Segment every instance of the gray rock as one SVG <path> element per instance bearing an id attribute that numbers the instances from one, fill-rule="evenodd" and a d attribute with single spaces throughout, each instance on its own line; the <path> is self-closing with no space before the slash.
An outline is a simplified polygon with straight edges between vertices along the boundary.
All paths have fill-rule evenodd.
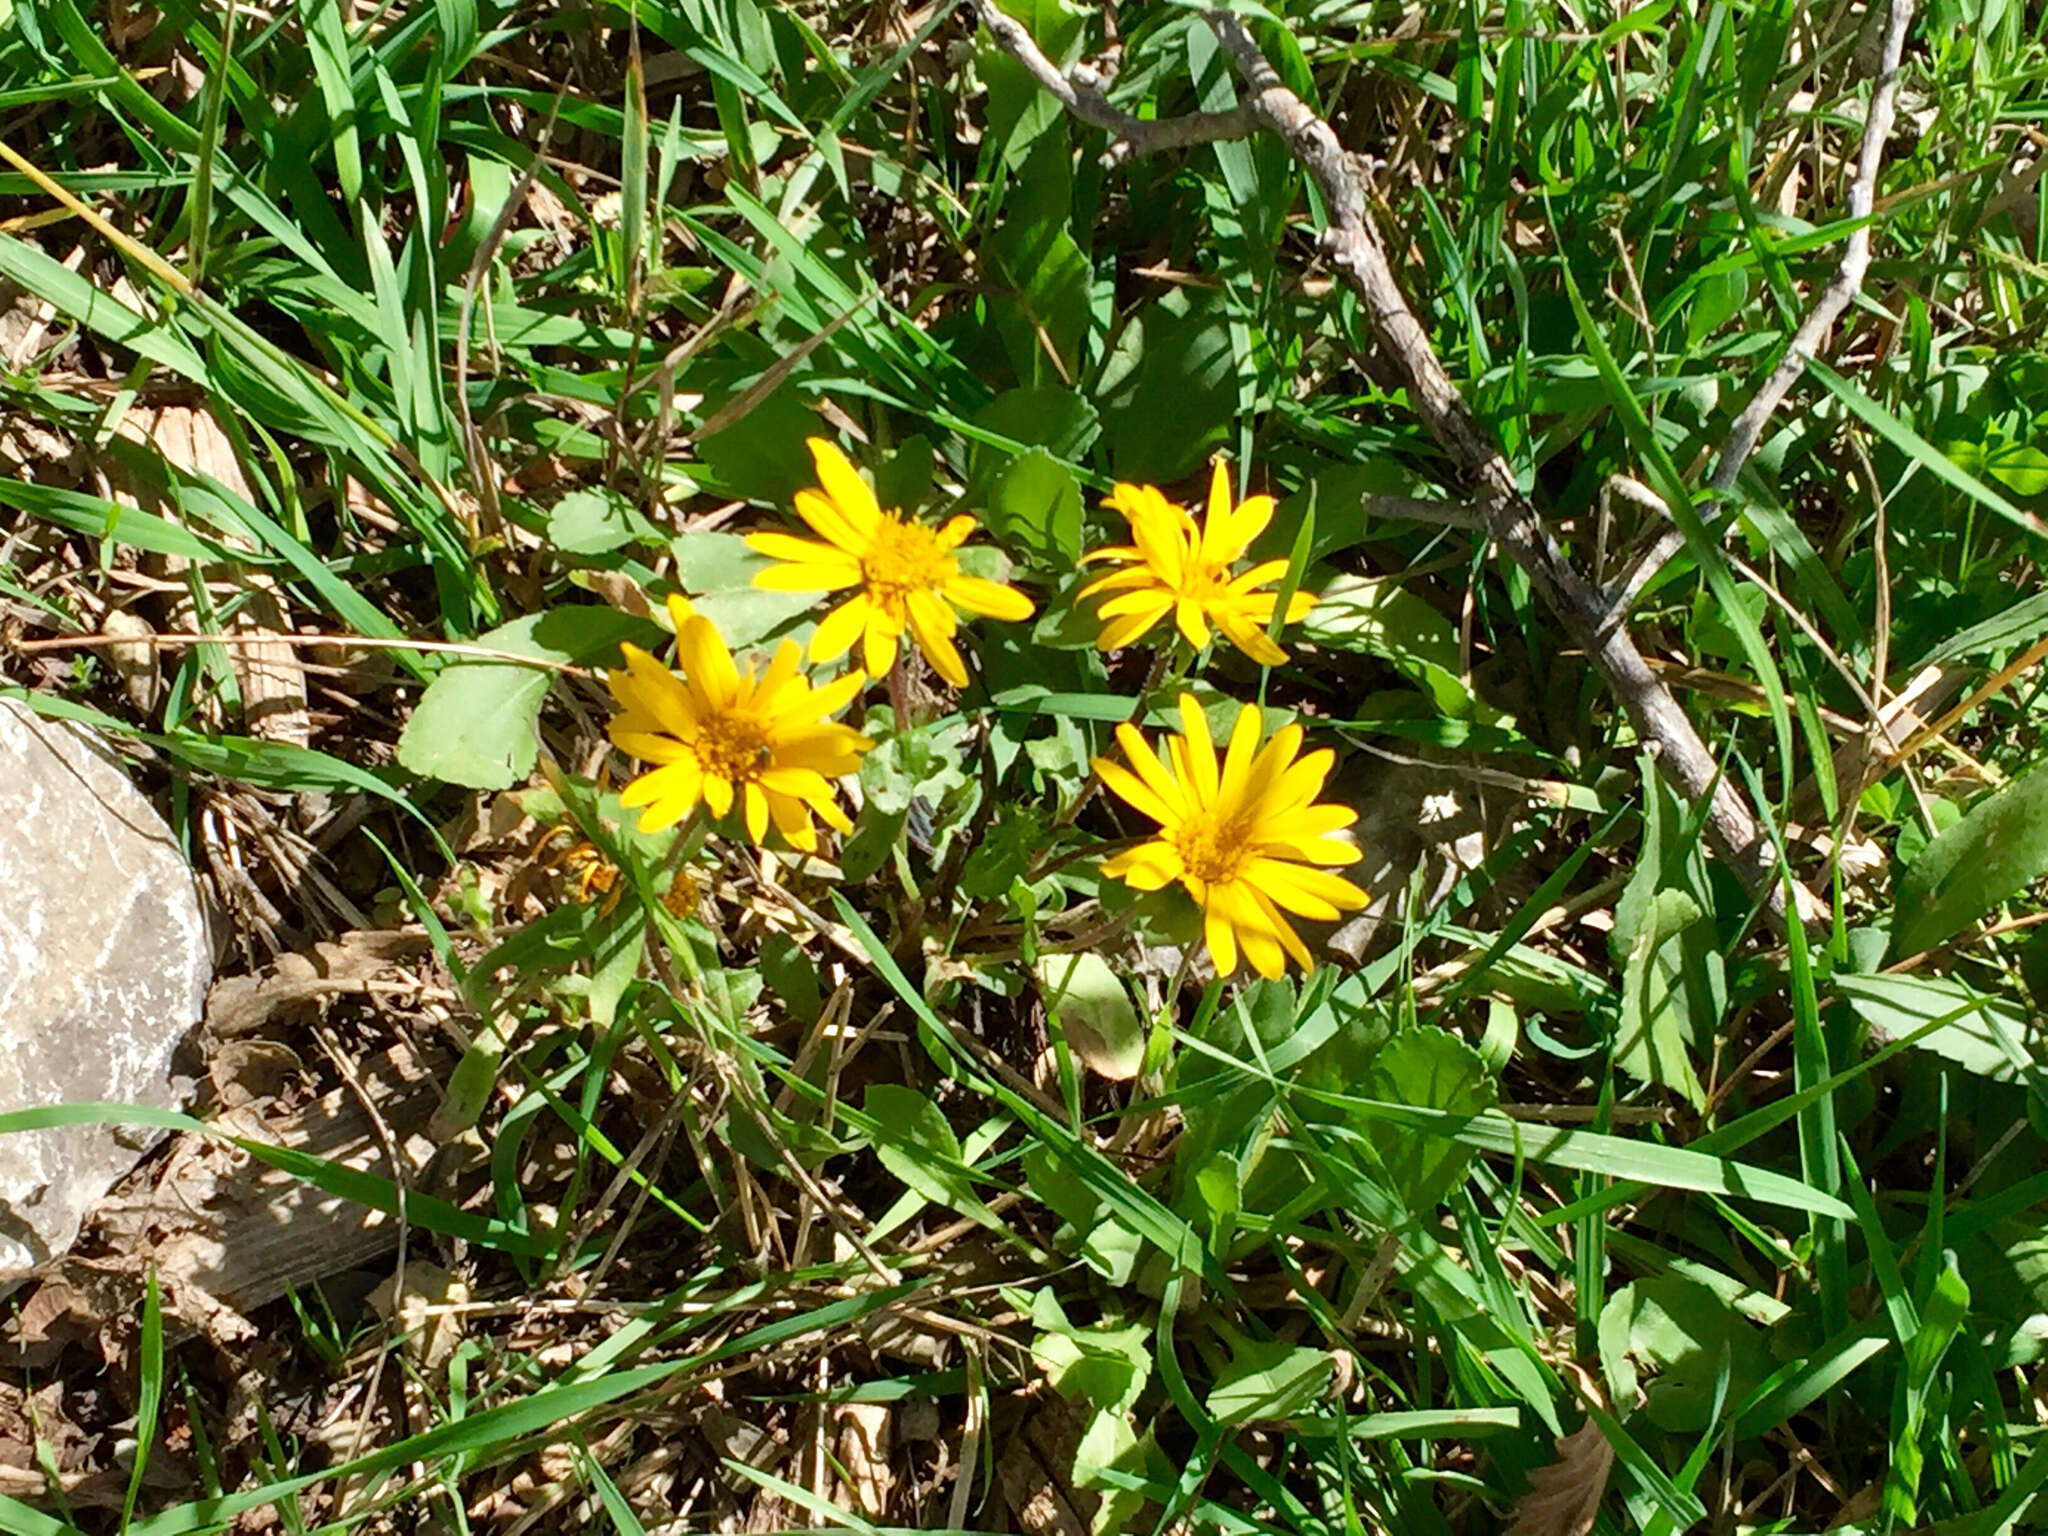
<path id="1" fill-rule="evenodd" d="M 211 946 L 193 877 L 169 829 L 107 750 L 84 728 L 43 719 L 15 700 L 0 699 L 0 1112 L 60 1103 L 99 1102 L 176 1107 L 183 1085 L 172 1080 L 172 1053 L 201 1017 L 211 966 Z M 74 1241 L 86 1215 L 154 1137 L 138 1128 L 80 1125 L 0 1135 L 0 1280 L 63 1251 Z"/>

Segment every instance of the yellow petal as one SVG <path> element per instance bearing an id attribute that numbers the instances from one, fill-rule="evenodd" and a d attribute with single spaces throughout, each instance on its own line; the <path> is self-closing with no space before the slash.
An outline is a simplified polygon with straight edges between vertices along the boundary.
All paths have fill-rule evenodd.
<path id="1" fill-rule="evenodd" d="M 734 787 L 731 781 L 719 775 L 705 774 L 702 787 L 703 797 L 713 816 L 722 819 L 730 812 L 734 801 Z"/>
<path id="2" fill-rule="evenodd" d="M 893 624 L 887 615 L 871 606 L 864 634 L 863 658 L 868 674 L 879 676 L 890 671 L 895 662 L 901 630 L 900 625 Z"/>
<path id="3" fill-rule="evenodd" d="M 1178 784 L 1152 749 L 1134 727 L 1125 722 L 1116 727 L 1115 735 L 1129 762 L 1148 788 L 1172 811 L 1172 821 L 1184 820 L 1192 807 L 1187 789 Z"/>
<path id="4" fill-rule="evenodd" d="M 929 593 L 918 592 L 909 595 L 910 626 L 920 648 L 937 673 L 956 688 L 965 688 L 968 682 L 968 674 L 962 658 L 947 631 L 934 623 L 929 609 L 934 606 L 944 608 L 932 601 Z"/>
<path id="5" fill-rule="evenodd" d="M 1116 619 L 1104 625 L 1095 642 L 1097 648 L 1104 651 L 1112 651 L 1131 644 L 1155 626 L 1172 605 L 1162 599 L 1155 607 L 1140 613 Z"/>
<path id="6" fill-rule="evenodd" d="M 1227 747 L 1220 780 L 1218 796 L 1219 802 L 1235 802 L 1242 797 L 1249 771 L 1255 758 L 1263 727 L 1260 710 L 1254 705 L 1244 703 L 1235 719 Z"/>
<path id="7" fill-rule="evenodd" d="M 1011 587 L 982 578 L 962 575 L 953 579 L 946 584 L 945 595 L 949 600 L 972 613 L 1006 622 L 1018 622 L 1030 618 L 1035 610 L 1031 600 Z"/>
<path id="8" fill-rule="evenodd" d="M 723 704 L 731 699 L 738 685 L 738 676 L 731 654 L 711 622 L 700 615 L 692 615 L 678 631 L 678 661 L 690 679 L 701 688 L 714 704 Z"/>
<path id="9" fill-rule="evenodd" d="M 1162 799 L 1136 775 L 1110 760 L 1098 757 L 1091 760 L 1092 766 L 1106 787 L 1141 813 L 1165 826 L 1179 820 L 1167 802 Z"/>
<path id="10" fill-rule="evenodd" d="M 798 516 L 831 545 L 848 554 L 858 557 L 867 553 L 873 541 L 872 531 L 879 518 L 878 512 L 866 522 L 858 523 L 830 497 L 810 490 L 796 492 L 793 503 Z"/>
<path id="11" fill-rule="evenodd" d="M 1155 891 L 1163 888 L 1181 875 L 1183 867 L 1178 853 L 1168 844 L 1156 840 L 1140 844 L 1104 862 L 1101 869 L 1104 875 L 1121 880 L 1140 891 Z"/>
<path id="12" fill-rule="evenodd" d="M 1214 804 L 1218 796 L 1219 778 L 1214 744 L 1204 712 L 1192 693 L 1179 694 L 1178 705 L 1192 785 L 1198 804 Z"/>
<path id="13" fill-rule="evenodd" d="M 1234 646 L 1254 662 L 1267 667 L 1284 665 L 1288 659 L 1287 652 L 1261 630 L 1231 616 L 1218 614 L 1218 626 Z"/>
<path id="14" fill-rule="evenodd" d="M 856 532 L 864 537 L 870 535 L 881 514 L 879 505 L 872 491 L 837 445 L 821 437 L 807 440 L 823 491 Z"/>
<path id="15" fill-rule="evenodd" d="M 856 594 L 826 616 L 816 627 L 807 651 L 812 662 L 829 661 L 845 654 L 865 628 L 873 609 L 865 594 Z"/>
<path id="16" fill-rule="evenodd" d="M 1237 965 L 1236 935 L 1220 904 L 1214 903 L 1213 898 L 1204 908 L 1204 927 L 1206 944 L 1218 976 L 1226 978 L 1235 972 Z"/>

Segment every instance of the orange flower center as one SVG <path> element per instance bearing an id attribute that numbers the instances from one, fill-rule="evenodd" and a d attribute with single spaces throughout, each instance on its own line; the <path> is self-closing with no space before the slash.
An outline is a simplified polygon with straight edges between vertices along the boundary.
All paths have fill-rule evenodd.
<path id="1" fill-rule="evenodd" d="M 906 596 L 915 591 L 940 590 L 958 571 L 957 563 L 939 547 L 937 531 L 916 522 L 899 519 L 885 514 L 874 532 L 869 549 L 861 561 L 863 574 L 870 598 L 889 611 L 899 607 Z"/>
<path id="2" fill-rule="evenodd" d="M 1219 823 L 1210 815 L 1199 815 L 1181 824 L 1171 835 L 1171 842 L 1188 874 L 1206 885 L 1227 884 L 1236 879 L 1251 852 L 1244 824 L 1237 817 Z"/>
<path id="3" fill-rule="evenodd" d="M 719 713 L 702 720 L 699 734 L 690 742 L 705 775 L 737 784 L 752 781 L 773 756 L 770 733 L 766 723 L 757 716 L 740 713 Z"/>

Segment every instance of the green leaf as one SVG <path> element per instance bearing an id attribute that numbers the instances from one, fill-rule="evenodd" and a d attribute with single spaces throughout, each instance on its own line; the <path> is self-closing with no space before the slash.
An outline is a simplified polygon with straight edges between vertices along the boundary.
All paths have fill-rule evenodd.
<path id="1" fill-rule="evenodd" d="M 1034 1143 L 1024 1151 L 1022 1162 L 1027 1190 L 1065 1223 L 1054 1238 L 1060 1251 L 1076 1253 L 1114 1286 L 1128 1283 L 1143 1249 L 1143 1239 L 1133 1227 L 1119 1219 L 1115 1209 L 1041 1145 Z"/>
<path id="2" fill-rule="evenodd" d="M 1462 664 L 1455 623 L 1417 594 L 1406 589 L 1398 579 L 1339 575 L 1322 588 L 1315 606 L 1299 627 L 1300 635 L 1321 647 L 1380 656 L 1396 662 L 1422 662 L 1453 670 Z"/>
<path id="3" fill-rule="evenodd" d="M 737 421 L 698 443 L 697 454 L 706 471 L 732 496 L 771 505 L 789 506 L 796 491 L 816 485 L 814 461 L 804 444 L 809 437 L 824 435 L 819 418 L 805 405 L 793 386 L 784 384 L 763 399 Z M 707 412 L 715 402 L 706 402 Z"/>
<path id="4" fill-rule="evenodd" d="M 1025 549 L 1042 565 L 1058 570 L 1072 567 L 1081 555 L 1083 510 L 1080 485 L 1070 469 L 1043 448 L 1033 448 L 1018 457 L 996 477 L 987 496 L 986 519 L 990 533 L 1004 543 Z"/>
<path id="5" fill-rule="evenodd" d="M 2034 1064 L 2023 1043 L 2029 1036 L 2025 1017 L 2011 1005 L 1979 993 L 1960 981 L 1907 974 L 1859 974 L 1838 972 L 1831 983 L 1836 991 L 1847 998 L 1880 1043 L 1923 1030 L 1934 1020 L 1947 1020 L 1916 1040 L 1914 1046 L 1957 1063 L 1973 1073 L 1998 1081 L 2014 1081 Z"/>
<path id="6" fill-rule="evenodd" d="M 1949 938 L 2048 871 L 2048 764 L 2015 779 L 1972 807 L 1960 822 L 1939 834 L 1896 882 L 1892 948 L 1895 958 L 1916 954 Z"/>
<path id="7" fill-rule="evenodd" d="M 1697 901 L 1683 890 L 1657 891 L 1628 948 L 1625 962 L 1621 1014 L 1614 1052 L 1614 1066 L 1638 1080 L 1664 1086 L 1682 1094 L 1696 1108 L 1704 1108 L 1705 1095 L 1690 1058 L 1689 1043 L 1696 1033 L 1685 1016 L 1686 991 L 1679 985 L 1681 963 L 1670 942 L 1704 915 Z"/>
<path id="8" fill-rule="evenodd" d="M 1195 298 L 1176 290 L 1145 308 L 1123 331 L 1104 369 L 1100 398 L 1101 418 L 1115 472 L 1120 480 L 1164 484 L 1188 474 L 1226 440 L 1237 409 L 1237 364 L 1223 298 L 1210 293 Z"/>
<path id="9" fill-rule="evenodd" d="M 882 1165 L 914 1192 L 935 1204 L 955 1210 L 995 1230 L 1004 1230 L 1001 1222 L 988 1210 L 964 1164 L 961 1146 L 944 1114 L 926 1095 L 904 1085 L 877 1084 L 868 1087 L 862 1109 L 873 1123 L 867 1134 Z"/>
<path id="10" fill-rule="evenodd" d="M 397 752 L 400 764 L 415 774 L 475 788 L 504 790 L 530 775 L 537 757 L 537 716 L 554 674 L 551 667 L 464 660 L 444 668 L 426 690 L 401 734 Z M 554 609 L 522 618 L 481 635 L 476 644 L 548 662 L 586 664 L 613 660 L 623 639 L 651 641 L 652 627 L 645 621 L 609 608 L 583 606 Z"/>
<path id="11" fill-rule="evenodd" d="M 1987 449 L 1984 468 L 1989 477 L 2022 496 L 2035 496 L 2048 489 L 2048 455 L 2030 444 L 2016 443 L 2001 443 Z"/>
<path id="12" fill-rule="evenodd" d="M 1006 391 L 974 414 L 974 424 L 989 433 L 1023 445 L 1044 447 L 1061 460 L 1078 460 L 1100 432 L 1095 407 L 1080 392 L 1061 386 L 1031 386 Z M 1008 452 L 977 442 L 972 457 L 973 478 L 978 482 L 989 479 L 1008 459 Z"/>
<path id="13" fill-rule="evenodd" d="M 1717 1396 L 1725 1415 L 1757 1388 L 1774 1365 L 1758 1329 L 1714 1290 L 1696 1281 L 1678 1276 L 1658 1276 L 1624 1285 L 1603 1307 L 1597 1328 L 1603 1362 L 1612 1385 L 1632 1390 L 1636 1365 L 1656 1373 L 1645 1394 L 1644 1411 L 1653 1423 L 1673 1433 L 1698 1433 L 1711 1425 Z"/>
<path id="14" fill-rule="evenodd" d="M 774 562 L 748 548 L 740 535 L 717 532 L 695 532 L 672 539 L 669 546 L 675 564 L 674 579 L 690 598 L 694 609 L 712 622 L 729 648 L 736 652 L 757 646 L 802 614 L 820 605 L 820 594 L 770 591 L 753 587 L 754 575 Z"/>
<path id="15" fill-rule="evenodd" d="M 1031 1352 L 1061 1395 L 1118 1413 L 1126 1413 L 1137 1404 L 1152 1374 L 1152 1329 L 1143 1322 L 1124 1326 L 1102 1323 L 1087 1327 L 1072 1326 L 1050 1290 L 1042 1290 L 1033 1298 L 1032 1319 L 1043 1330 L 1034 1337 Z"/>
<path id="16" fill-rule="evenodd" d="M 1251 1422 L 1285 1420 L 1312 1406 L 1327 1390 L 1332 1379 L 1333 1361 L 1329 1351 L 1294 1346 L 1278 1341 L 1240 1341 L 1228 1366 L 1219 1372 L 1204 1407 L 1222 1426 L 1233 1427 Z"/>
<path id="17" fill-rule="evenodd" d="M 1002 148 L 1006 164 L 1018 165 L 1038 138 L 1061 123 L 1064 109 L 1014 60 L 990 39 L 983 42 L 977 63 L 990 95 L 985 133 Z M 1047 57 L 1062 68 L 1072 63 L 1080 54 L 1084 15 L 1062 0 L 1010 0 L 1001 8 L 1026 27 Z"/>
<path id="18" fill-rule="evenodd" d="M 574 555 L 598 555 L 613 552 L 635 542 L 658 542 L 661 536 L 628 499 L 613 492 L 586 489 L 573 491 L 547 511 L 545 537 L 559 551 Z"/>
<path id="19" fill-rule="evenodd" d="M 1137 1076 L 1145 1050 L 1146 1030 L 1121 980 L 1097 953 L 1083 953 L 1042 957 L 1034 968 L 1049 1011 L 1054 1014 L 1070 1048 L 1094 1073 L 1113 1081 L 1127 1081 Z"/>
<path id="20" fill-rule="evenodd" d="M 870 807 L 887 816 L 907 812 L 916 798 L 936 810 L 947 795 L 971 783 L 962 763 L 967 727 L 963 718 L 955 717 L 895 732 L 883 738 L 861 759 L 860 782 Z"/>
<path id="21" fill-rule="evenodd" d="M 1359 1081 L 1359 1092 L 1366 1096 L 1459 1115 L 1476 1114 L 1493 1106 L 1497 1089 L 1477 1051 L 1459 1037 L 1437 1026 L 1422 1026 L 1399 1031 L 1380 1048 Z M 1427 1210 L 1437 1205 L 1463 1176 L 1474 1154 L 1470 1147 L 1437 1138 L 1419 1137 L 1384 1122 L 1367 1120 L 1364 1126 L 1393 1188 L 1411 1210 Z"/>

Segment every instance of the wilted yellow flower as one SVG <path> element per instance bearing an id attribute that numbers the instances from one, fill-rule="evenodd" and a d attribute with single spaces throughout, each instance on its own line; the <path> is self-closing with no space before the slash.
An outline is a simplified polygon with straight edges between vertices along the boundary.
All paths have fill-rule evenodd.
<path id="1" fill-rule="evenodd" d="M 1267 560 L 1234 577 L 1231 569 L 1272 520 L 1276 505 L 1271 496 L 1253 495 L 1233 508 L 1226 466 L 1219 458 L 1215 464 L 1206 519 L 1200 528 L 1191 514 L 1150 485 L 1119 484 L 1105 503 L 1130 523 L 1133 544 L 1103 548 L 1084 556 L 1082 563 L 1109 560 L 1127 567 L 1087 584 L 1077 596 L 1113 594 L 1096 609 L 1103 626 L 1096 643 L 1104 651 L 1129 645 L 1171 613 L 1181 634 L 1198 650 L 1209 643 L 1212 625 L 1249 657 L 1267 667 L 1284 663 L 1287 655 L 1267 634 L 1277 603 L 1277 592 L 1257 590 L 1282 578 L 1287 560 Z M 1313 595 L 1297 592 L 1290 598 L 1285 623 L 1298 623 L 1315 604 Z"/>
<path id="2" fill-rule="evenodd" d="M 975 519 L 961 514 L 935 530 L 882 507 L 843 452 L 827 440 L 809 439 L 821 487 L 796 494 L 796 511 L 823 541 L 776 532 L 748 535 L 748 546 L 782 563 L 757 573 L 755 586 L 779 591 L 856 591 L 819 623 L 808 648 L 811 661 L 830 660 L 846 653 L 860 637 L 868 673 L 879 676 L 894 665 L 900 636 L 908 629 L 935 670 L 956 688 L 967 685 L 967 670 L 952 639 L 959 625 L 954 608 L 1010 622 L 1031 617 L 1032 602 L 1007 585 L 964 574 L 953 554 L 976 529 Z"/>
<path id="3" fill-rule="evenodd" d="M 718 818 L 742 803 L 747 836 L 758 845 L 772 823 L 792 847 L 808 853 L 817 847 L 812 813 L 842 833 L 852 825 L 835 800 L 831 781 L 856 771 L 860 754 L 872 744 L 859 731 L 828 719 L 851 701 L 866 679 L 856 671 L 818 689 L 799 671 L 800 647 L 786 639 L 762 675 L 740 670 L 715 627 L 680 598 L 669 599 L 669 611 L 676 624 L 679 672 L 672 671 L 635 645 L 623 645 L 627 669 L 607 672 L 607 684 L 622 710 L 608 723 L 608 735 L 620 749 L 656 767 L 630 782 L 620 798 L 624 807 L 645 807 L 638 828 L 651 833 L 673 826 L 703 801 Z"/>
<path id="4" fill-rule="evenodd" d="M 1182 735 L 1168 737 L 1166 763 L 1130 724 L 1117 727 L 1117 738 L 1136 773 L 1101 757 L 1092 764 L 1107 788 L 1161 826 L 1160 835 L 1104 862 L 1103 873 L 1148 892 L 1177 880 L 1203 909 L 1206 943 L 1219 975 L 1235 972 L 1239 950 L 1261 976 L 1279 978 L 1289 956 L 1310 969 L 1312 957 L 1283 912 L 1325 922 L 1366 904 L 1367 894 L 1349 881 L 1315 866 L 1349 865 L 1361 857 L 1356 847 L 1328 835 L 1356 821 L 1355 810 L 1315 802 L 1335 758 L 1327 749 L 1296 758 L 1304 736 L 1300 725 L 1284 725 L 1261 749 L 1261 712 L 1251 704 L 1240 708 L 1219 773 L 1215 747 L 1203 712 L 1191 694 L 1179 695 Z"/>

